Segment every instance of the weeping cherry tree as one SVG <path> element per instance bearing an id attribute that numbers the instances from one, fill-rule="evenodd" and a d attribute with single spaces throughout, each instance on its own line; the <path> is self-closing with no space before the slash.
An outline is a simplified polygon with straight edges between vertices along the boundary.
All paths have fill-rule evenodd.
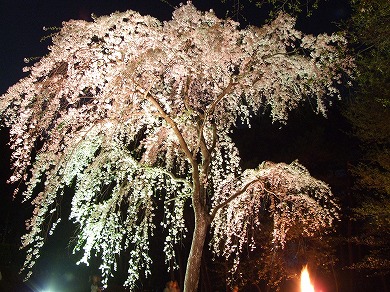
<path id="1" fill-rule="evenodd" d="M 339 96 L 338 84 L 351 72 L 352 60 L 345 54 L 346 42 L 341 35 L 305 35 L 294 28 L 295 19 L 282 13 L 272 22 L 262 27 L 239 28 L 235 21 L 218 19 L 213 12 L 200 12 L 189 2 L 174 11 L 172 19 L 165 22 L 130 11 L 99 17 L 92 22 L 74 20 L 63 23 L 63 27 L 54 35 L 47 55 L 25 70 L 28 74 L 0 97 L 0 110 L 2 125 L 10 129 L 13 173 L 8 182 L 25 184 L 24 199 L 34 205 L 32 217 L 26 222 L 27 232 L 21 239 L 27 254 L 23 269 L 30 275 L 48 233 L 52 234 L 59 222 L 60 202 L 66 188 L 73 188 L 70 218 L 78 227 L 76 251 L 81 252 L 80 263 L 88 263 L 94 253 L 101 258 L 101 270 L 105 284 L 117 266 L 116 258 L 125 250 L 129 259 L 128 277 L 124 284 L 134 290 L 141 276 L 149 276 L 152 263 L 149 248 L 157 225 L 162 225 L 165 232 L 164 250 L 167 263 L 175 260 L 174 248 L 189 231 L 192 240 L 186 271 L 184 291 L 197 291 L 202 253 L 207 244 L 216 256 L 223 256 L 232 263 L 232 273 L 237 268 L 243 247 L 256 247 L 252 235 L 260 223 L 260 212 L 267 208 L 273 220 L 273 241 L 282 247 L 290 227 L 299 220 L 304 234 L 310 235 L 330 227 L 337 217 L 337 206 L 327 185 L 311 176 L 307 170 L 296 161 L 291 164 L 264 162 L 255 169 L 240 169 L 240 154 L 229 134 L 237 124 L 250 126 L 251 117 L 268 111 L 274 121 L 286 123 L 288 112 L 309 99 L 317 113 L 325 114 L 331 99 Z M 161 223 L 155 217 L 159 200 L 164 215 Z M 195 218 L 194 230 L 187 230 L 189 218 Z M 211 236 L 211 242 L 205 243 L 207 231 Z M 188 216 L 187 211 L 192 211 L 194 216 Z"/>

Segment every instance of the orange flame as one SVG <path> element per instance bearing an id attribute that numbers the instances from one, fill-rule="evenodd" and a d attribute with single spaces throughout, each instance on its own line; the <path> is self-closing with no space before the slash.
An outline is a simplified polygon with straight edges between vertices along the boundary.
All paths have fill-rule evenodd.
<path id="1" fill-rule="evenodd" d="M 308 270 L 307 265 L 302 269 L 301 274 L 301 292 L 315 292 L 313 284 L 311 282 Z"/>

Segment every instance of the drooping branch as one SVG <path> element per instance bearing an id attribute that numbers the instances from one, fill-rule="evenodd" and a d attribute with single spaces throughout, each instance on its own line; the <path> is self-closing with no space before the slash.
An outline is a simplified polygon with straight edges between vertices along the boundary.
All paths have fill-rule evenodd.
<path id="1" fill-rule="evenodd" d="M 212 220 L 213 220 L 217 212 L 221 209 L 226 206 L 232 201 L 241 195 L 246 192 L 246 191 L 250 186 L 256 182 L 258 182 L 258 179 L 254 179 L 254 180 L 248 183 L 238 191 L 230 196 L 225 200 L 214 207 L 211 212 L 210 216 Z"/>

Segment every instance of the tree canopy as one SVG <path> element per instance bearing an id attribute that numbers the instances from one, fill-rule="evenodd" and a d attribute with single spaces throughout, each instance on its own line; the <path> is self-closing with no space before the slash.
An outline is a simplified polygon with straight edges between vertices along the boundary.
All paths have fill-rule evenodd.
<path id="1" fill-rule="evenodd" d="M 350 168 L 356 180 L 354 192 L 360 199 L 355 214 L 359 221 L 365 222 L 364 227 L 357 236 L 358 243 L 369 248 L 370 252 L 359 262 L 352 266 L 372 274 L 390 274 L 390 255 L 389 251 L 390 229 L 389 195 L 390 191 L 390 126 L 389 122 L 390 114 L 390 89 L 388 85 L 390 81 L 390 70 L 388 64 L 390 57 L 390 5 L 389 1 L 383 0 L 368 1 L 364 0 L 351 1 L 354 9 L 354 13 L 351 19 L 347 24 L 351 39 L 356 50 L 356 62 L 359 73 L 357 77 L 357 85 L 352 97 L 353 99 L 345 110 L 345 114 L 353 127 L 353 135 L 359 139 L 361 148 L 361 155 L 358 162 Z"/>
<path id="2" fill-rule="evenodd" d="M 200 261 L 207 230 L 212 232 L 210 247 L 216 255 L 234 258 L 232 272 L 236 269 L 244 243 L 254 248 L 254 238 L 251 234 L 259 224 L 264 208 L 268 208 L 274 222 L 273 241 L 282 245 L 291 226 L 299 220 L 304 234 L 312 234 L 331 226 L 337 215 L 337 206 L 327 185 L 311 177 L 308 171 L 296 161 L 291 164 L 264 162 L 255 169 L 241 169 L 239 153 L 229 134 L 236 125 L 249 126 L 252 115 L 269 112 L 273 120 L 286 123 L 289 111 L 309 100 L 315 111 L 324 114 L 332 99 L 339 96 L 339 85 L 351 72 L 353 60 L 345 54 L 346 42 L 342 34 L 305 35 L 294 28 L 294 18 L 282 13 L 271 23 L 262 27 L 249 27 L 240 30 L 235 21 L 218 19 L 212 12 L 200 12 L 190 2 L 174 11 L 172 20 L 162 23 L 155 18 L 130 11 L 100 17 L 91 22 L 73 20 L 64 23 L 60 31 L 53 36 L 49 54 L 30 67 L 25 68 L 29 75 L 10 88 L 0 99 L 1 120 L 10 130 L 13 171 L 10 182 L 24 182 L 28 188 L 23 192 L 26 201 L 31 201 L 34 207 L 33 215 L 27 222 L 27 233 L 22 240 L 22 246 L 28 250 L 24 269 L 31 270 L 44 243 L 46 232 L 53 233 L 60 220 L 61 199 L 67 186 L 73 189 L 70 217 L 79 227 L 78 242 L 74 250 L 82 250 L 84 255 L 79 261 L 87 263 L 94 252 L 102 258 L 101 270 L 106 281 L 116 267 L 116 256 L 125 250 L 129 257 L 128 277 L 125 284 L 134 289 L 141 274 L 149 275 L 152 262 L 149 252 L 149 245 L 157 224 L 161 224 L 166 232 L 164 247 L 167 262 L 175 258 L 174 247 L 187 232 L 189 216 L 184 211 L 191 207 L 195 218 L 191 249 L 188 259 L 185 284 L 185 291 L 195 291 L 198 285 Z M 158 199 L 163 202 L 164 220 L 156 223 L 155 216 Z"/>

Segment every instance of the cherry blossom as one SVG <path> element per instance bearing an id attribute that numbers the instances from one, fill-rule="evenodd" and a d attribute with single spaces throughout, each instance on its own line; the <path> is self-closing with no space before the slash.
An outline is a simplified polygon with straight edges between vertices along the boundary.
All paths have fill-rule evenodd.
<path id="1" fill-rule="evenodd" d="M 239 262 L 239 255 L 246 242 L 254 248 L 256 244 L 250 234 L 259 224 L 261 208 L 268 208 L 274 221 L 274 242 L 282 246 L 291 225 L 299 221 L 308 235 L 330 228 L 337 217 L 337 206 L 327 185 L 311 177 L 308 171 L 296 161 L 290 164 L 265 162 L 255 169 L 241 170 L 239 152 L 229 134 L 237 124 L 250 126 L 251 117 L 269 108 L 273 121 L 287 122 L 288 113 L 309 99 L 317 112 L 323 114 L 333 98 L 339 98 L 339 84 L 352 73 L 353 61 L 346 53 L 346 42 L 342 35 L 305 35 L 294 28 L 295 19 L 281 12 L 273 22 L 261 27 L 240 28 L 238 23 L 228 19 L 219 19 L 211 12 L 198 11 L 190 2 L 175 10 L 170 21 L 162 22 L 150 16 L 143 16 L 134 11 L 120 12 L 97 18 L 92 22 L 73 20 L 66 22 L 53 37 L 49 53 L 38 62 L 24 69 L 29 75 L 10 88 L 0 99 L 1 122 L 10 129 L 13 171 L 10 182 L 24 182 L 27 187 L 23 194 L 26 201 L 31 201 L 34 207 L 33 216 L 26 222 L 27 232 L 22 239 L 22 246 L 28 251 L 24 269 L 30 272 L 38 257 L 47 232 L 52 233 L 59 222 L 60 203 L 66 187 L 74 189 L 70 217 L 80 228 L 75 251 L 84 251 L 80 261 L 87 264 L 93 252 L 101 257 L 104 284 L 116 268 L 116 256 L 129 249 L 129 269 L 126 284 L 133 290 L 142 273 L 148 277 L 152 263 L 148 246 L 159 223 L 167 231 L 164 248 L 167 263 L 175 259 L 174 247 L 187 232 L 186 202 L 190 202 L 195 216 L 195 229 L 191 230 L 193 239 L 186 272 L 185 291 L 197 291 L 200 263 L 207 231 L 212 232 L 210 247 L 217 256 L 234 257 L 233 273 Z M 163 201 L 164 221 L 156 223 L 157 198 Z"/>

